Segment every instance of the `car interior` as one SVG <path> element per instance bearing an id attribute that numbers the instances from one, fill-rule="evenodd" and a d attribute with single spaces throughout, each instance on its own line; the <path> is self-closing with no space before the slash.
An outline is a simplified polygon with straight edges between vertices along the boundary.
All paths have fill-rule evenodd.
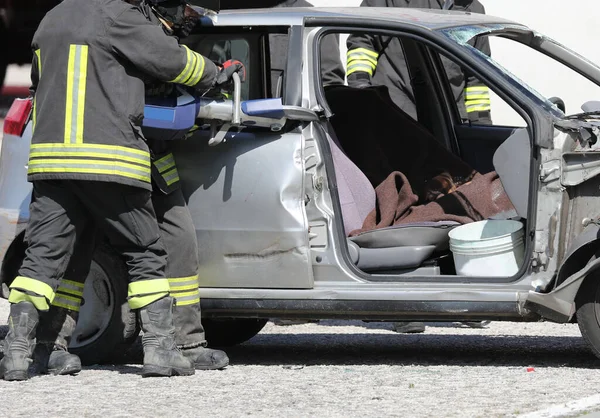
<path id="1" fill-rule="evenodd" d="M 469 219 L 511 219 L 526 223 L 528 215 L 529 183 L 531 164 L 530 128 L 495 125 L 476 125 L 461 118 L 444 70 L 441 53 L 416 40 L 401 37 L 417 108 L 418 122 L 394 104 L 386 87 L 376 86 L 366 89 L 358 89 L 342 85 L 320 86 L 321 104 L 332 115 L 327 122 L 328 144 L 331 151 L 335 181 L 330 187 L 337 190 L 349 257 L 357 268 L 368 274 L 406 277 L 451 276 L 456 274 L 449 246 L 449 232 Z M 198 34 L 188 37 L 186 44 L 218 63 L 234 57 L 245 64 L 249 81 L 243 85 L 242 100 L 285 96 L 286 77 L 284 65 L 285 57 L 269 55 L 270 48 L 288 41 L 287 28 L 254 29 L 237 33 Z M 398 201 L 406 191 L 401 182 L 407 183 L 410 203 L 403 211 L 392 213 L 387 226 L 381 223 L 382 209 L 378 204 L 378 194 L 390 191 L 390 185 L 395 183 Z M 473 176 L 500 181 L 484 181 L 473 188 Z M 487 196 L 489 201 L 478 202 L 478 196 Z M 393 180 L 388 180 L 393 173 L 398 173 Z M 480 214 L 478 204 L 484 209 Z"/>
<path id="2" fill-rule="evenodd" d="M 340 204 L 350 257 L 360 270 L 374 274 L 427 276 L 456 274 L 449 248 L 449 231 L 461 224 L 453 215 L 465 210 L 456 205 L 463 190 L 461 183 L 468 183 L 474 172 L 483 175 L 497 173 L 504 188 L 483 181 L 466 202 L 470 204 L 486 195 L 507 194 L 509 205 L 499 205 L 486 215 L 479 213 L 471 217 L 476 219 L 514 219 L 525 223 L 527 218 L 531 151 L 529 131 L 525 128 L 474 125 L 453 117 L 451 106 L 442 106 L 439 92 L 443 89 L 450 90 L 441 78 L 445 75 L 439 64 L 435 72 L 435 54 L 425 46 L 406 38 L 405 57 L 414 84 L 421 87 L 413 89 L 419 116 L 418 122 L 394 104 L 386 87 L 378 86 L 362 89 L 340 86 L 324 87 L 324 97 L 331 113 L 328 142 L 331 149 Z M 412 188 L 412 206 L 441 205 L 448 216 L 428 216 L 426 209 L 419 214 L 396 213 L 391 225 L 367 228 L 369 216 L 384 219 L 386 207 L 377 204 L 378 198 L 389 201 L 383 181 L 393 172 L 401 172 Z M 440 177 L 448 183 L 443 193 L 430 197 L 429 192 L 440 187 Z M 396 184 L 399 199 L 407 199 L 402 188 Z M 446 129 L 443 121 L 449 121 L 450 129 Z"/>

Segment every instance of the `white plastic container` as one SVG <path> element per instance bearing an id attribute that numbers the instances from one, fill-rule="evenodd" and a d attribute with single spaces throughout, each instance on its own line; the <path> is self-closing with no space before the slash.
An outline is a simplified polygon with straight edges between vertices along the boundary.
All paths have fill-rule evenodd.
<path id="1" fill-rule="evenodd" d="M 520 222 L 507 220 L 486 220 L 463 225 L 454 229 L 449 233 L 450 241 L 450 248 L 453 254 L 457 275 L 464 276 L 491 277 L 510 277 L 516 274 L 523 263 L 524 255 L 524 237 L 523 226 Z"/>

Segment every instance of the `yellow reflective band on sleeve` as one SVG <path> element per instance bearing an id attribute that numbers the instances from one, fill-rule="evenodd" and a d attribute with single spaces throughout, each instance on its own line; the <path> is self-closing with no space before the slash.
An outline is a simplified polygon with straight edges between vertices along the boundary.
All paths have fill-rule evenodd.
<path id="1" fill-rule="evenodd" d="M 32 123 L 32 131 L 36 130 L 35 129 L 36 121 L 37 117 L 37 113 L 36 98 L 34 94 L 33 101 Z M 41 77 L 41 71 L 42 67 L 41 60 L 41 50 L 39 49 L 38 48 L 35 52 L 38 70 L 38 81 Z"/>
<path id="2" fill-rule="evenodd" d="M 33 304 L 39 311 L 48 311 L 49 307 L 47 298 L 43 296 L 36 296 L 30 295 L 17 289 L 11 289 L 10 294 L 8 300 L 10 303 L 29 302 Z"/>
<path id="3" fill-rule="evenodd" d="M 31 292 L 44 297 L 49 301 L 53 299 L 55 295 L 54 291 L 52 287 L 41 281 L 26 277 L 22 276 L 17 276 L 10 285 L 10 289 L 17 289 L 23 291 Z"/>
<path id="4" fill-rule="evenodd" d="M 166 171 L 175 166 L 175 161 L 174 157 L 172 153 L 169 153 L 169 154 L 153 162 L 154 166 L 157 168 L 160 173 L 162 173 Z"/>
<path id="5" fill-rule="evenodd" d="M 473 86 L 471 87 L 467 87 L 465 90 L 467 94 L 488 94 L 489 96 L 490 90 L 488 87 L 484 86 Z"/>
<path id="6" fill-rule="evenodd" d="M 191 71 L 191 68 L 193 64 L 192 51 L 185 45 L 181 45 L 181 47 L 185 49 L 186 55 L 186 63 L 183 69 L 179 75 L 169 82 L 174 83 L 181 83 L 188 78 Z"/>
<path id="7" fill-rule="evenodd" d="M 182 45 L 186 52 L 186 64 L 180 74 L 169 82 L 174 83 L 183 84 L 189 86 L 194 86 L 200 81 L 203 75 L 205 67 L 205 61 L 203 56 L 191 50 L 186 45 Z"/>
<path id="8" fill-rule="evenodd" d="M 491 111 L 491 106 L 489 105 L 480 105 L 476 106 L 468 106 L 466 110 L 468 112 L 466 113 L 479 112 L 484 112 Z"/>
<path id="9" fill-rule="evenodd" d="M 162 174 L 163 178 L 168 186 L 170 186 L 180 180 L 177 169 L 173 168 L 172 170 L 166 173 Z"/>
<path id="10" fill-rule="evenodd" d="M 65 122 L 64 143 L 83 143 L 84 118 L 87 75 L 88 49 L 88 45 L 70 45 L 67 72 L 66 106 L 65 113 Z"/>
<path id="11" fill-rule="evenodd" d="M 366 48 L 358 48 L 347 51 L 347 69 L 346 74 L 349 75 L 355 72 L 365 72 L 372 76 L 377 66 L 379 54 Z"/>
<path id="12" fill-rule="evenodd" d="M 363 54 L 375 60 L 379 59 L 379 54 L 376 52 L 372 50 L 365 48 L 354 48 L 356 49 L 349 50 L 346 55 L 357 54 Z"/>
<path id="13" fill-rule="evenodd" d="M 128 299 L 128 303 L 131 309 L 139 309 L 144 307 L 168 295 L 168 292 L 162 292 L 154 294 L 145 296 L 134 296 Z"/>
<path id="14" fill-rule="evenodd" d="M 162 279 L 142 280 L 130 283 L 128 287 L 128 297 L 135 297 L 145 295 L 149 295 L 157 293 L 169 293 L 170 289 L 169 286 L 169 282 L 166 278 Z"/>

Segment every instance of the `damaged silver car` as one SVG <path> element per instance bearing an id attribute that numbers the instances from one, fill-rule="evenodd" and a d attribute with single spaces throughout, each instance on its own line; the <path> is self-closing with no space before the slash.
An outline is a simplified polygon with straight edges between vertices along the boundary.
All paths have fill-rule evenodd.
<path id="1" fill-rule="evenodd" d="M 600 69 L 568 49 L 522 25 L 489 16 L 430 10 L 360 8 L 346 9 L 309 8 L 222 12 L 217 22 L 206 21 L 185 43 L 216 61 L 239 58 L 247 68 L 246 80 L 230 99 L 198 97 L 194 123 L 201 127 L 193 136 L 176 142 L 175 159 L 196 228 L 199 245 L 201 298 L 207 337 L 211 345 L 233 345 L 250 339 L 260 331 L 269 318 L 312 319 L 338 318 L 371 321 L 529 321 L 578 322 L 584 337 L 596 355 L 600 355 L 600 221 L 597 201 L 600 185 L 600 105 L 590 97 L 582 113 L 566 116 L 556 98 L 549 99 L 531 88 L 494 60 L 472 47 L 469 41 L 477 36 L 504 39 L 542 54 L 600 87 Z M 384 87 L 359 89 L 323 83 L 321 44 L 330 36 L 344 37 L 360 32 L 397 40 L 402 43 L 418 116 L 415 121 L 394 104 Z M 138 334 L 135 318 L 127 308 L 124 263 L 103 244 L 97 250 L 84 293 L 84 303 L 72 347 L 87 363 L 101 361 L 125 348 Z M 0 163 L 0 280 L 4 298 L 22 260 L 31 186 L 26 180 L 30 126 L 21 137 L 5 132 Z M 446 70 L 449 61 L 478 79 L 523 120 L 518 126 L 471 124 L 462 115 Z M 287 50 L 286 68 L 275 68 L 270 51 L 283 43 Z"/>

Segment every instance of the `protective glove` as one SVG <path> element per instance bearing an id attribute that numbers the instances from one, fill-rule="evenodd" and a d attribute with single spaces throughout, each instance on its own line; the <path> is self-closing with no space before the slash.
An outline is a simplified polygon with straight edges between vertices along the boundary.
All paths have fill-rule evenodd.
<path id="1" fill-rule="evenodd" d="M 226 90 L 230 90 L 232 86 L 232 78 L 234 73 L 238 73 L 242 82 L 246 81 L 246 70 L 244 65 L 240 61 L 236 60 L 229 60 L 221 64 L 215 82 L 215 87 L 220 88 Z"/>
<path id="2" fill-rule="evenodd" d="M 371 82 L 369 74 L 365 72 L 361 71 L 357 71 L 347 76 L 348 86 L 355 88 L 366 88 L 371 86 Z"/>

